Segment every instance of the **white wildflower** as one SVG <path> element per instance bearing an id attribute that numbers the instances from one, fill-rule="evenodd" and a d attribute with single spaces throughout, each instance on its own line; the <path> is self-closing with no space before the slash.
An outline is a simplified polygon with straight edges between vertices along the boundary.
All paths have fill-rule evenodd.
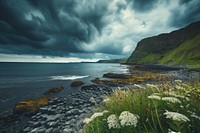
<path id="1" fill-rule="evenodd" d="M 175 88 L 179 90 L 184 90 L 186 89 L 178 85 L 176 85 Z"/>
<path id="2" fill-rule="evenodd" d="M 107 110 L 105 110 L 101 113 L 105 114 L 103 113 L 108 113 L 110 111 Z"/>
<path id="3" fill-rule="evenodd" d="M 108 98 L 107 98 L 103 100 L 103 102 L 107 102 L 111 100 Z"/>
<path id="4" fill-rule="evenodd" d="M 120 128 L 120 127 L 117 117 L 113 114 L 111 115 L 107 118 L 107 121 L 109 129 L 114 128 Z"/>
<path id="5" fill-rule="evenodd" d="M 154 89 L 159 89 L 156 85 L 152 84 L 146 84 L 147 87 Z"/>
<path id="6" fill-rule="evenodd" d="M 161 97 L 156 95 L 151 95 L 147 97 L 150 99 L 161 100 Z"/>
<path id="7" fill-rule="evenodd" d="M 92 120 L 89 118 L 85 118 L 83 121 L 83 123 L 89 124 Z"/>
<path id="8" fill-rule="evenodd" d="M 187 112 L 191 114 L 196 114 L 196 113 L 189 110 Z"/>
<path id="9" fill-rule="evenodd" d="M 174 92 L 165 92 L 165 94 L 171 96 L 179 98 L 185 98 L 185 96 L 175 94 Z"/>
<path id="10" fill-rule="evenodd" d="M 168 129 L 168 133 L 180 133 L 182 132 L 177 132 L 173 131 L 170 129 Z"/>
<path id="11" fill-rule="evenodd" d="M 140 86 L 142 85 L 134 84 L 133 86 L 140 89 L 145 89 L 145 87 Z"/>
<path id="12" fill-rule="evenodd" d="M 126 126 L 132 126 L 132 124 L 135 128 L 137 126 L 138 118 L 138 116 L 133 114 L 128 111 L 124 111 L 120 114 L 119 118 L 120 122 L 123 127 Z"/>
<path id="13" fill-rule="evenodd" d="M 188 94 L 186 95 L 189 97 L 192 95 Z"/>
<path id="14" fill-rule="evenodd" d="M 200 120 L 200 117 L 194 114 L 192 114 L 191 117 L 195 118 L 199 120 Z"/>
<path id="15" fill-rule="evenodd" d="M 96 112 L 98 113 L 94 113 L 90 118 L 85 118 L 83 122 L 84 123 L 88 124 L 89 123 L 95 119 L 96 118 L 100 116 L 104 116 L 102 115 L 106 112 Z"/>
<path id="16" fill-rule="evenodd" d="M 190 86 L 184 83 L 183 83 L 180 85 L 186 88 L 189 88 Z"/>
<path id="17" fill-rule="evenodd" d="M 95 119 L 96 117 L 103 116 L 103 113 L 101 112 L 96 112 L 98 113 L 94 113 L 91 117 L 91 119 Z"/>
<path id="18" fill-rule="evenodd" d="M 185 97 L 186 101 L 190 101 L 191 100 L 187 97 Z"/>
<path id="19" fill-rule="evenodd" d="M 172 97 L 163 97 L 162 100 L 165 101 L 173 103 L 181 103 L 181 102 L 178 98 Z"/>
<path id="20" fill-rule="evenodd" d="M 182 80 L 173 80 L 177 83 L 182 83 Z"/>
<path id="21" fill-rule="evenodd" d="M 176 121 L 185 122 L 190 121 L 188 117 L 184 115 L 177 112 L 171 112 L 167 111 L 163 114 L 167 116 L 165 117 L 173 120 Z"/>

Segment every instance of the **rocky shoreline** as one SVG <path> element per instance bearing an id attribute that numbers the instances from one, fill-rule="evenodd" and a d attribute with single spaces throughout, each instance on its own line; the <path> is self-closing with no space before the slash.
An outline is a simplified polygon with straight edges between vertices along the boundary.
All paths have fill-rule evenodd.
<path id="1" fill-rule="evenodd" d="M 22 133 L 20 132 L 27 133 L 62 133 L 66 133 L 81 132 L 82 127 L 83 125 L 83 121 L 86 116 L 91 114 L 95 109 L 95 105 L 99 104 L 103 101 L 103 97 L 110 94 L 115 87 L 102 85 L 98 85 L 90 84 L 92 85 L 87 85 L 82 87 L 81 90 L 71 94 L 65 97 L 60 97 L 49 100 L 48 104 L 38 109 L 35 113 L 27 115 L 23 115 L 16 119 L 15 120 L 0 124 L 0 132 L 5 133 Z"/>
<path id="2" fill-rule="evenodd" d="M 142 71 L 142 73 L 137 71 L 135 72 L 131 71 L 130 75 L 124 75 L 108 73 L 107 75 L 104 75 L 104 77 L 109 78 L 115 78 L 118 80 L 113 80 L 110 85 L 110 80 L 103 82 L 103 84 L 95 84 L 85 85 L 81 87 L 81 89 L 66 96 L 62 97 L 51 98 L 46 105 L 42 106 L 36 111 L 32 113 L 24 114 L 19 117 L 10 120 L 5 122 L 0 122 L 0 132 L 3 133 L 77 133 L 82 132 L 83 124 L 83 120 L 97 110 L 96 106 L 103 102 L 104 97 L 111 94 L 113 90 L 114 90 L 118 87 L 127 87 L 132 85 L 130 84 L 124 84 L 129 82 L 125 81 L 128 80 L 135 79 L 131 81 L 138 81 L 142 80 L 146 81 L 141 83 L 153 82 L 151 83 L 162 82 L 161 78 L 157 78 L 157 74 L 162 76 L 163 75 L 167 77 L 172 77 L 175 79 L 188 80 L 200 77 L 200 73 L 196 72 L 173 71 L 169 71 L 162 73 L 159 72 L 151 77 L 152 75 L 148 78 L 141 79 L 141 78 L 149 76 L 149 72 L 146 76 Z M 132 75 L 136 74 L 136 73 L 140 74 L 134 77 L 129 77 Z M 125 80 L 121 83 L 115 81 Z M 169 78 L 170 82 L 173 78 Z M 156 79 L 155 81 L 151 81 L 152 79 Z M 141 74 L 143 74 L 143 77 L 140 77 Z M 191 74 L 194 77 L 190 77 Z M 133 84 L 138 82 L 132 82 Z M 138 80 L 137 76 L 140 78 Z M 63 89 L 62 87 L 59 91 Z M 54 91 L 56 89 L 51 89 Z"/>

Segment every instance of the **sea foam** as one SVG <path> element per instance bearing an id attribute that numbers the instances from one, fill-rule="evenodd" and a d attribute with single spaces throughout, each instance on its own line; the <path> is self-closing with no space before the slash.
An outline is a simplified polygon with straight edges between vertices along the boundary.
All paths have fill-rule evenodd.
<path id="1" fill-rule="evenodd" d="M 77 75 L 67 75 L 63 76 L 51 76 L 51 80 L 72 80 L 85 78 L 90 76 L 88 75 L 83 76 Z"/>

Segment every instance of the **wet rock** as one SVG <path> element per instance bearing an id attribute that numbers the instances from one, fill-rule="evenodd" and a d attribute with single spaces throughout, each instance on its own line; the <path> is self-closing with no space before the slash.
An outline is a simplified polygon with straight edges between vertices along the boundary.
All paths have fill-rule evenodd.
<path id="1" fill-rule="evenodd" d="M 80 80 L 75 80 L 71 83 L 71 87 L 79 87 L 85 84 L 84 83 L 84 82 Z"/>
<path id="2" fill-rule="evenodd" d="M 74 131 L 72 129 L 66 128 L 63 130 L 63 133 L 72 133 Z"/>
<path id="3" fill-rule="evenodd" d="M 26 127 L 23 131 L 26 132 L 28 132 L 32 129 L 30 127 Z"/>
<path id="4" fill-rule="evenodd" d="M 49 115 L 45 114 L 41 116 L 44 118 L 46 118 L 46 121 L 52 121 L 63 118 L 65 116 L 63 114 Z"/>
<path id="5" fill-rule="evenodd" d="M 52 133 L 53 128 L 52 127 L 47 129 L 46 129 L 45 133 Z"/>
<path id="6" fill-rule="evenodd" d="M 52 127 L 57 127 L 58 121 L 52 121 L 47 124 Z"/>
<path id="7" fill-rule="evenodd" d="M 59 131 L 60 133 L 59 128 L 54 128 L 52 132 L 55 133 L 59 133 Z"/>
<path id="8" fill-rule="evenodd" d="M 34 132 L 41 133 L 52 133 L 56 132 L 61 133 L 76 132 L 81 132 L 81 128 L 83 127 L 83 123 L 82 122 L 86 116 L 88 114 L 93 113 L 90 111 L 93 111 L 94 107 L 103 97 L 100 97 L 104 94 L 108 94 L 107 92 L 111 90 L 110 87 L 106 87 L 105 85 L 101 85 L 91 84 L 93 85 L 88 85 L 82 86 L 81 90 L 78 90 L 65 97 L 61 97 L 53 98 L 50 100 L 46 106 L 39 107 L 39 109 L 33 114 L 28 118 L 32 120 L 27 120 L 27 125 L 24 125 L 24 127 L 19 127 L 21 124 L 21 122 L 17 124 L 19 126 L 15 129 L 12 129 L 16 132 L 18 129 L 18 132 L 28 132 L 26 133 Z M 0 132 L 7 128 L 3 128 L 5 129 L 0 130 Z M 14 122 L 11 124 L 15 124 Z"/>
<path id="9" fill-rule="evenodd" d="M 63 90 L 65 88 L 61 86 L 60 87 L 56 87 L 51 89 L 44 93 L 44 95 L 47 95 L 57 93 Z"/>
<path id="10" fill-rule="evenodd" d="M 95 105 L 96 103 L 95 99 L 93 98 L 95 97 L 91 97 L 89 100 L 89 102 L 90 102 Z"/>
<path id="11" fill-rule="evenodd" d="M 33 100 L 31 99 L 22 101 L 16 104 L 13 110 L 13 113 L 19 115 L 20 115 L 27 112 L 33 112 L 35 111 L 40 107 L 47 104 L 48 102 L 48 100 L 49 98 L 45 96 L 42 97 L 35 100 Z"/>
<path id="12" fill-rule="evenodd" d="M 38 131 L 38 133 L 45 133 L 46 130 L 45 127 L 41 127 Z"/>
<path id="13" fill-rule="evenodd" d="M 41 123 L 39 122 L 34 122 L 32 126 L 35 128 L 41 126 Z"/>
<path id="14" fill-rule="evenodd" d="M 109 78 L 122 79 L 126 79 L 130 77 L 129 75 L 123 74 L 111 73 L 107 73 L 102 76 L 105 78 Z"/>
<path id="15" fill-rule="evenodd" d="M 18 116 L 12 115 L 3 115 L 1 116 L 0 117 L 0 122 L 14 121 L 17 117 Z"/>
<path id="16" fill-rule="evenodd" d="M 35 129 L 31 130 L 31 133 L 38 133 L 39 132 L 39 128 L 33 128 Z"/>
<path id="17" fill-rule="evenodd" d="M 72 109 L 66 112 L 68 116 L 73 115 L 75 115 L 79 114 L 79 110 L 77 109 Z"/>
<path id="18" fill-rule="evenodd" d="M 47 107 L 43 107 L 39 108 L 39 111 L 43 112 L 41 113 L 46 113 L 48 111 L 48 107 L 46 106 Z M 41 114 L 36 114 L 39 115 Z"/>

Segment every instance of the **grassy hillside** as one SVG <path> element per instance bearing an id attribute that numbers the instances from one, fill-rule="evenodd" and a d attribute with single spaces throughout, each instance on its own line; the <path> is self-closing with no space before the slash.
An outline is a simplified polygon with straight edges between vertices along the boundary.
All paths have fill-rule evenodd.
<path id="1" fill-rule="evenodd" d="M 195 65 L 200 64 L 200 33 L 192 39 L 190 40 L 188 40 L 183 43 L 177 48 L 171 51 L 158 62 L 162 64 L 168 63 L 175 64 L 173 65 L 181 64 L 185 65 L 183 64 Z"/>
<path id="2" fill-rule="evenodd" d="M 186 66 L 188 65 L 192 68 L 196 68 L 200 63 L 200 21 L 191 24 L 179 30 L 171 32 L 172 33 L 160 34 L 160 35 L 147 38 L 141 40 L 138 44 L 135 51 L 132 54 L 127 61 L 127 63 L 132 64 L 159 64 L 178 65 L 182 65 Z"/>

